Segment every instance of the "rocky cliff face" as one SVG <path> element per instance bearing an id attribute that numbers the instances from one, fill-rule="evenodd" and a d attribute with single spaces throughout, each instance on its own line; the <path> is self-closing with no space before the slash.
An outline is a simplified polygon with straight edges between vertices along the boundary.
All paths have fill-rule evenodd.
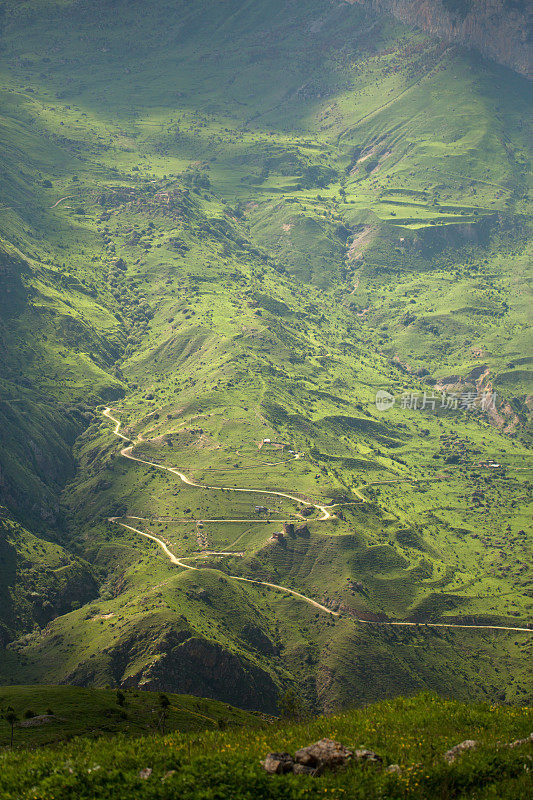
<path id="1" fill-rule="evenodd" d="M 186 625 L 180 628 L 181 620 L 175 623 L 152 616 L 149 621 L 138 621 L 116 642 L 112 642 L 108 648 L 80 661 L 73 671 L 60 677 L 62 683 L 80 686 L 91 685 L 105 679 L 124 688 L 139 688 L 146 690 L 175 692 L 213 698 L 244 708 L 272 713 L 276 713 L 278 689 L 270 674 L 242 652 L 237 655 L 219 643 L 205 638 Z M 54 636 L 52 629 L 47 635 Z"/>
<path id="2" fill-rule="evenodd" d="M 408 24 L 419 27 L 431 35 L 478 50 L 483 55 L 511 68 L 529 79 L 533 79 L 532 56 L 533 33 L 532 29 L 533 7 L 529 0 L 346 0 L 352 3 L 356 2 L 377 13 L 388 13 Z"/>

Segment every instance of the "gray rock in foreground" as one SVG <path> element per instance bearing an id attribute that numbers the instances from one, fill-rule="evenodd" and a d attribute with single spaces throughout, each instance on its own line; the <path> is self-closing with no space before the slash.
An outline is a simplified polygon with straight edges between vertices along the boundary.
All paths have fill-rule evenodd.
<path id="1" fill-rule="evenodd" d="M 478 742 L 474 740 L 465 740 L 448 750 L 444 755 L 444 760 L 450 764 L 454 762 L 458 756 L 469 750 L 476 749 L 478 745 Z"/>
<path id="2" fill-rule="evenodd" d="M 288 753 L 271 753 L 266 756 L 265 760 L 261 762 L 266 771 L 271 774 L 282 774 L 293 771 L 294 763 L 292 756 Z"/>
<path id="3" fill-rule="evenodd" d="M 294 757 L 288 753 L 271 753 L 266 756 L 265 760 L 261 762 L 265 770 L 271 774 L 279 774 L 290 773 L 300 775 L 318 775 L 326 769 L 337 769 L 346 766 L 351 759 L 364 763 L 371 763 L 382 764 L 382 758 L 372 751 L 365 749 L 360 749 L 353 752 L 340 743 L 330 739 L 324 738 L 306 747 L 297 750 Z"/>
<path id="4" fill-rule="evenodd" d="M 381 764 L 383 761 L 383 759 L 373 751 L 366 749 L 357 749 L 355 752 L 355 757 L 358 761 L 367 762 L 372 762 Z"/>
<path id="5" fill-rule="evenodd" d="M 514 748 L 528 743 L 532 743 L 533 745 L 533 733 L 531 733 L 528 737 L 520 739 L 514 741 L 504 745 L 505 746 L 510 748 Z"/>
<path id="6" fill-rule="evenodd" d="M 344 767 L 352 760 L 362 764 L 372 763 L 382 768 L 384 759 L 373 751 L 363 748 L 352 751 L 340 743 L 330 739 L 324 738 L 310 745 L 297 750 L 293 757 L 290 753 L 271 753 L 261 762 L 265 770 L 271 774 L 282 774 L 291 773 L 297 775 L 307 775 L 316 776 L 328 769 L 338 769 Z M 450 765 L 466 752 L 477 749 L 480 743 L 475 740 L 465 740 L 446 751 L 443 756 L 444 760 Z M 497 747 L 515 748 L 526 744 L 533 743 L 533 733 L 527 737 L 508 743 L 496 742 Z M 386 768 L 386 772 L 399 775 L 403 772 L 399 764 L 391 764 Z"/>
<path id="7" fill-rule="evenodd" d="M 338 742 L 325 738 L 311 745 L 297 750 L 294 757 L 296 762 L 302 765 L 315 768 L 320 767 L 335 767 L 344 765 L 353 757 L 353 752 L 349 750 Z"/>

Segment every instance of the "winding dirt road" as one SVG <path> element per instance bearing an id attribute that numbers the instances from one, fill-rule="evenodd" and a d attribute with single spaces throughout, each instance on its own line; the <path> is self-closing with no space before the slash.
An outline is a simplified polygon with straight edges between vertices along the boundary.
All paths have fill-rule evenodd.
<path id="1" fill-rule="evenodd" d="M 187 485 L 198 488 L 213 490 L 261 494 L 289 499 L 312 508 L 319 510 L 323 514 L 318 520 L 329 520 L 332 516 L 326 506 L 314 503 L 293 495 L 277 491 L 273 491 L 261 489 L 215 486 L 198 483 L 193 481 L 177 469 L 136 457 L 131 454 L 135 443 L 132 440 L 120 433 L 121 421 L 113 417 L 110 408 L 106 408 L 102 414 L 116 424 L 114 433 L 123 440 L 127 442 L 131 442 L 130 446 L 126 447 L 121 450 L 121 455 L 130 460 L 150 466 L 165 471 L 169 472 L 179 477 L 181 481 Z M 202 520 L 205 521 L 219 521 L 217 520 Z M 259 521 L 251 519 L 246 521 Z"/>
<path id="2" fill-rule="evenodd" d="M 76 196 L 65 196 L 56 201 L 56 203 L 49 208 L 52 209 L 59 205 L 59 204 L 65 200 L 72 198 Z"/>
<path id="3" fill-rule="evenodd" d="M 114 434 L 122 440 L 132 444 L 121 449 L 120 454 L 127 459 L 169 472 L 179 477 L 181 481 L 187 485 L 204 489 L 265 494 L 287 498 L 322 511 L 321 521 L 333 518 L 326 506 L 309 502 L 290 494 L 265 490 L 231 487 L 211 486 L 194 482 L 177 469 L 132 456 L 133 441 L 120 432 L 121 422 L 113 415 L 109 407 L 103 411 L 103 416 L 115 423 Z M 196 555 L 176 557 L 163 540 L 151 533 L 146 532 L 120 521 L 119 517 L 110 517 L 109 521 L 157 543 L 172 563 L 188 570 L 197 571 L 202 568 L 189 565 L 185 560 L 201 559 L 207 556 L 234 556 L 242 557 L 245 553 L 233 551 L 205 551 Z M 384 626 L 426 628 L 445 628 L 504 631 L 533 633 L 533 629 L 521 627 L 490 625 L 471 625 L 455 623 L 423 623 L 404 621 L 375 621 L 356 619 L 359 624 Z M 225 575 L 229 579 L 266 587 L 291 595 L 332 616 L 339 617 L 339 613 L 303 594 L 284 586 L 268 582 L 230 575 Z M 241 520 L 201 520 L 207 522 L 249 522 L 260 523 L 266 521 L 254 519 Z M 144 520 L 139 517 L 127 517 L 131 519 Z"/>
<path id="4" fill-rule="evenodd" d="M 225 575 L 229 579 L 239 581 L 261 586 L 265 586 L 293 596 L 303 600 L 312 606 L 320 610 L 333 616 L 339 616 L 339 612 L 335 611 L 300 593 L 287 587 L 264 581 L 257 580 L 231 575 Z M 197 571 L 202 568 L 192 566 L 184 561 L 185 557 L 179 558 L 174 555 L 163 541 L 156 536 L 119 521 L 118 518 L 112 517 L 109 521 L 149 539 L 157 543 L 165 553 L 173 564 L 189 570 Z M 200 559 L 206 556 L 243 556 L 243 552 L 223 551 L 206 551 L 200 554 L 188 557 L 186 559 Z"/>
<path id="5" fill-rule="evenodd" d="M 238 492 L 259 493 L 287 498 L 322 511 L 322 520 L 330 519 L 331 515 L 325 506 L 311 503 L 293 495 L 271 491 L 232 487 L 210 486 L 193 482 L 179 470 L 157 463 L 135 457 L 131 452 L 135 443 L 130 439 L 120 432 L 121 422 L 113 416 L 110 408 L 106 408 L 102 414 L 115 423 L 114 434 L 126 442 L 132 442 L 130 446 L 121 449 L 120 454 L 127 459 L 170 472 L 178 476 L 182 482 L 190 486 L 208 489 Z M 239 576 L 227 575 L 227 578 L 255 585 L 264 586 L 301 599 L 310 605 L 332 616 L 339 616 L 339 612 L 335 611 L 300 593 L 287 587 L 268 582 L 246 578 Z M 113 517 L 108 520 L 157 543 L 172 563 L 188 570 L 198 571 L 200 568 L 192 566 L 184 561 L 184 557 L 179 558 L 173 554 L 165 542 L 153 534 L 148 533 L 122 522 L 117 517 Z M 206 556 L 244 556 L 242 552 L 230 552 L 207 551 L 186 559 L 202 558 Z M 266 522 L 258 519 L 236 520 L 208 520 L 202 519 L 206 522 Z"/>

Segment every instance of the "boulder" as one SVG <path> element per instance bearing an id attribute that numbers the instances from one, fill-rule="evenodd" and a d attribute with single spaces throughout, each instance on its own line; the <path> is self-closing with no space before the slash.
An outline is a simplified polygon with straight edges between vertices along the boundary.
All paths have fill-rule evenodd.
<path id="1" fill-rule="evenodd" d="M 503 745 L 510 748 L 514 748 L 528 743 L 532 743 L 533 745 L 533 733 L 531 733 L 528 737 L 516 740 L 512 742 L 505 745 Z"/>
<path id="2" fill-rule="evenodd" d="M 294 766 L 294 758 L 288 753 L 269 753 L 266 757 L 264 761 L 261 762 L 266 771 L 271 774 L 284 774 L 292 771 Z"/>
<path id="3" fill-rule="evenodd" d="M 315 768 L 296 763 L 294 764 L 292 769 L 292 773 L 298 775 L 312 775 L 316 774 Z"/>
<path id="4" fill-rule="evenodd" d="M 451 764 L 456 760 L 458 756 L 462 755 L 466 751 L 474 749 L 478 746 L 478 742 L 474 740 L 465 740 L 448 750 L 444 755 L 444 759 L 447 763 Z"/>
<path id="5" fill-rule="evenodd" d="M 387 767 L 385 771 L 388 773 L 397 774 L 402 774 L 402 770 L 400 766 L 397 764 L 392 764 Z"/>
<path id="6" fill-rule="evenodd" d="M 381 766 L 383 759 L 373 751 L 365 749 L 360 749 L 353 752 L 338 742 L 330 739 L 324 738 L 306 747 L 300 749 L 295 753 L 294 758 L 288 753 L 269 753 L 265 760 L 261 762 L 265 770 L 271 774 L 278 774 L 291 773 L 297 775 L 317 776 L 328 769 L 336 769 L 346 766 L 353 757 L 361 764 L 375 763 Z"/>
<path id="7" fill-rule="evenodd" d="M 383 759 L 373 751 L 366 749 L 357 749 L 354 755 L 357 760 L 364 763 L 369 762 L 382 763 Z"/>
<path id="8" fill-rule="evenodd" d="M 301 765 L 314 768 L 321 768 L 325 767 L 332 768 L 345 765 L 351 758 L 353 753 L 338 742 L 326 738 L 318 741 L 313 744 L 298 750 L 295 754 L 295 761 Z"/>

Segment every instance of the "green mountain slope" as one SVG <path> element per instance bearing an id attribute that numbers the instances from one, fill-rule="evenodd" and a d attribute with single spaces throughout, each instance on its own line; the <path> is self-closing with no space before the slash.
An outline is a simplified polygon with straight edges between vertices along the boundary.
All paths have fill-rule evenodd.
<path id="1" fill-rule="evenodd" d="M 32 632 L 36 625 L 44 627 L 54 617 L 68 612 L 97 595 L 97 586 L 88 564 L 76 557 L 60 546 L 35 536 L 10 519 L 6 513 L 0 521 L 0 591 L 2 610 L 0 637 L 3 648 L 17 634 Z"/>
<path id="2" fill-rule="evenodd" d="M 89 797 L 95 800 L 113 795 L 128 800 L 134 797 L 198 799 L 213 796 L 281 798 L 366 798 L 499 797 L 508 800 L 528 796 L 531 783 L 529 764 L 531 756 L 531 710 L 443 700 L 426 694 L 410 698 L 378 703 L 356 711 L 303 721 L 259 726 L 241 712 L 239 728 L 223 730 L 207 729 L 200 734 L 186 731 L 138 738 L 116 737 L 111 748 L 108 739 L 93 741 L 81 737 L 61 748 L 44 746 L 33 752 L 23 749 L 4 754 L 0 788 L 6 800 Z M 271 752 L 292 752 L 325 737 L 337 740 L 355 754 L 346 768 L 317 775 L 268 775 L 259 763 Z M 466 740 L 476 746 L 460 753 L 451 764 L 444 761 L 445 752 Z M 202 702 L 202 711 L 229 719 L 234 709 L 222 711 L 217 704 Z M 355 750 L 377 753 L 384 765 L 356 759 Z M 172 698 L 171 711 L 177 715 L 179 703 L 195 708 L 193 698 Z M 128 694 L 124 713 L 134 714 L 138 700 Z M 16 730 L 17 739 L 29 732 Z M 95 705 L 101 698 L 93 691 Z"/>
<path id="3" fill-rule="evenodd" d="M 263 727 L 266 719 L 257 714 L 252 714 L 216 701 L 211 701 L 184 695 L 163 695 L 133 691 L 122 692 L 109 689 L 79 688 L 60 686 L 11 686 L 1 688 L 0 707 L 4 713 L 0 722 L 0 740 L 2 748 L 10 744 L 11 727 L 3 716 L 10 707 L 19 718 L 14 727 L 13 743 L 15 747 L 34 748 L 49 744 L 59 745 L 81 735 L 96 739 L 102 737 L 109 738 L 121 733 L 125 736 L 138 736 L 175 731 L 196 733 L 201 731 L 243 726 L 251 729 Z"/>
<path id="4" fill-rule="evenodd" d="M 0 665 L 2 681 L 116 685 L 193 693 L 272 712 L 280 692 L 298 685 L 307 707 L 328 709 L 424 688 L 524 702 L 530 698 L 531 540 L 531 402 L 529 145 L 526 133 L 532 86 L 523 78 L 363 9 L 320 0 L 232 3 L 4 3 L 1 63 L 5 151 L 1 229 L 3 374 L 0 490 L 3 505 L 48 548 L 63 547 L 77 565 L 90 562 L 94 591 L 71 598 L 33 628 L 3 618 L 11 643 Z M 397 400 L 388 412 L 375 407 L 376 391 L 388 390 Z M 8 557 L 24 563 L 24 549 L 17 538 Z M 6 593 L 18 585 L 8 570 Z M 185 562 L 174 564 L 159 545 Z"/>

